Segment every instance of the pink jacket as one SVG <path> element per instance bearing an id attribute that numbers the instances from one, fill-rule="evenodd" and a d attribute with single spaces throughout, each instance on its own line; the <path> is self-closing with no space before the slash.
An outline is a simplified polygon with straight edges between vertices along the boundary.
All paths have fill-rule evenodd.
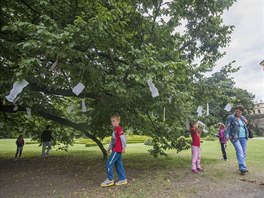
<path id="1" fill-rule="evenodd" d="M 219 129 L 219 135 L 218 133 L 219 137 L 218 135 L 220 143 L 226 143 L 227 142 L 225 137 L 224 130 L 225 129 L 221 129 L 220 131 Z"/>

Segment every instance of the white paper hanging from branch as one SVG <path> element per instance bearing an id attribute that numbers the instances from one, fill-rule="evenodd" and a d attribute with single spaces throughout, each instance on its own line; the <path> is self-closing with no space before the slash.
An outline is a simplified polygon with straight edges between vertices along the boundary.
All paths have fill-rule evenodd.
<path id="1" fill-rule="evenodd" d="M 27 115 L 30 119 L 31 115 L 31 108 L 27 107 L 26 109 L 27 111 Z"/>
<path id="2" fill-rule="evenodd" d="M 21 81 L 16 81 L 13 85 L 13 87 L 9 94 L 10 95 L 5 96 L 5 97 L 9 102 L 13 102 L 16 98 L 18 94 L 22 92 L 22 91 L 29 83 L 25 80 L 24 79 Z"/>
<path id="3" fill-rule="evenodd" d="M 78 96 L 83 90 L 85 87 L 80 81 L 72 90 L 73 92 L 74 93 Z"/>
<path id="4" fill-rule="evenodd" d="M 170 105 L 172 101 L 172 96 L 171 95 L 168 99 L 169 103 Z"/>
<path id="5" fill-rule="evenodd" d="M 232 105 L 233 104 L 229 103 L 225 106 L 224 110 L 229 111 L 227 112 L 231 111 L 232 107 Z"/>
<path id="6" fill-rule="evenodd" d="M 197 108 L 197 111 L 198 117 L 202 116 L 202 112 L 203 108 L 204 107 L 200 106 Z"/>
<path id="7" fill-rule="evenodd" d="M 85 99 L 82 99 L 82 112 L 86 112 L 87 111 L 85 103 Z"/>
<path id="8" fill-rule="evenodd" d="M 152 80 L 148 80 L 147 82 L 149 86 L 149 88 L 151 92 L 153 98 L 159 96 L 159 94 L 158 90 L 155 86 L 153 82 L 152 84 Z"/>
<path id="9" fill-rule="evenodd" d="M 73 104 L 71 104 L 68 108 L 68 113 L 71 113 L 73 109 Z"/>
<path id="10" fill-rule="evenodd" d="M 166 119 L 166 109 L 164 105 L 163 112 L 163 120 L 165 123 Z"/>
<path id="11" fill-rule="evenodd" d="M 209 104 L 207 102 L 207 111 L 206 116 L 209 116 Z"/>

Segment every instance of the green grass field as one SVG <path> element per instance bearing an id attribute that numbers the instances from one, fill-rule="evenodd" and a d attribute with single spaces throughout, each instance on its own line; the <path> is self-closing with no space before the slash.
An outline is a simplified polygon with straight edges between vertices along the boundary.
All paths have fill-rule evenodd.
<path id="1" fill-rule="evenodd" d="M 50 163 L 45 170 L 49 171 L 55 167 L 59 167 L 63 164 L 62 170 L 68 170 L 67 173 L 76 172 L 75 175 L 80 175 L 78 181 L 78 186 L 73 190 L 66 186 L 72 183 L 72 176 L 65 176 L 65 184 L 55 184 L 57 178 L 62 178 L 61 174 L 53 173 L 57 176 L 54 179 L 52 189 L 48 186 L 44 188 L 43 193 L 49 192 L 49 197 L 163 197 L 165 192 L 167 197 L 191 197 L 193 196 L 210 197 L 216 192 L 222 192 L 225 187 L 224 193 L 222 197 L 228 197 L 228 193 L 241 189 L 241 187 L 251 185 L 251 194 L 255 193 L 257 198 L 258 193 L 264 192 L 264 187 L 258 184 L 264 181 L 264 140 L 253 139 L 248 141 L 247 152 L 247 164 L 250 172 L 246 177 L 247 180 L 256 182 L 253 184 L 247 184 L 246 182 L 240 181 L 241 177 L 237 169 L 237 163 L 234 149 L 229 141 L 227 148 L 228 162 L 221 161 L 221 156 L 220 145 L 218 141 L 204 141 L 201 146 L 201 164 L 205 171 L 204 173 L 197 175 L 191 174 L 191 150 L 183 151 L 177 154 L 175 150 L 167 151 L 168 157 L 160 157 L 156 159 L 149 155 L 148 150 L 152 148 L 151 146 L 146 146 L 141 143 L 137 144 L 128 144 L 123 159 L 129 183 L 126 187 L 113 187 L 106 189 L 100 187 L 100 182 L 105 179 L 105 161 L 102 160 L 102 155 L 98 147 L 86 147 L 85 144 L 76 144 L 70 147 L 68 152 L 51 150 L 50 157 L 45 163 Z M 35 168 L 28 165 L 29 163 L 38 167 L 44 163 L 40 160 L 41 148 L 36 144 L 26 144 L 24 148 L 21 162 L 25 163 L 24 172 Z M 12 163 L 16 149 L 15 139 L 0 139 L 0 158 L 2 162 L 7 160 L 13 167 Z M 0 184 L 13 183 L 12 179 L 5 179 L 2 177 Z M 14 189 L 10 189 L 13 193 L 13 197 L 19 196 Z M 248 197 L 245 191 L 245 196 L 241 195 L 241 197 Z M 230 188 L 230 181 L 233 186 Z M 67 195 L 64 194 L 66 189 Z M 206 191 L 206 195 L 202 194 Z M 24 141 L 31 141 L 27 139 Z"/>

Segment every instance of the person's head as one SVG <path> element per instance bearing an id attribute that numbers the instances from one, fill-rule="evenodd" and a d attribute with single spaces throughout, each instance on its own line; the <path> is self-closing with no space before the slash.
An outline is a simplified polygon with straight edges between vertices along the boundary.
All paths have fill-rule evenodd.
<path id="1" fill-rule="evenodd" d="M 241 115 L 242 115 L 244 111 L 244 107 L 242 105 L 238 105 L 235 109 L 235 113 L 236 117 L 241 117 Z"/>
<path id="2" fill-rule="evenodd" d="M 225 128 L 225 125 L 224 124 L 220 122 L 219 124 L 218 122 L 218 126 L 220 130 L 221 129 Z"/>
<path id="3" fill-rule="evenodd" d="M 119 126 L 120 122 L 120 115 L 119 114 L 115 114 L 111 116 L 111 122 L 112 126 L 116 127 Z"/>
<path id="4" fill-rule="evenodd" d="M 51 128 L 51 126 L 50 125 L 46 125 L 46 128 L 47 130 Z"/>
<path id="5" fill-rule="evenodd" d="M 198 128 L 198 122 L 196 121 L 191 121 L 189 124 L 190 128 Z"/>
<path id="6" fill-rule="evenodd" d="M 18 139 L 22 139 L 23 137 L 23 135 L 21 133 L 18 138 Z"/>

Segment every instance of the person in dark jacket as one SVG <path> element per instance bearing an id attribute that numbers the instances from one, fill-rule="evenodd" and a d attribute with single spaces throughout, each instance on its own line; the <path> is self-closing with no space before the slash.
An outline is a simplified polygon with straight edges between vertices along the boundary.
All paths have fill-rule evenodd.
<path id="1" fill-rule="evenodd" d="M 249 171 L 248 170 L 245 162 L 246 160 L 246 149 L 248 137 L 249 132 L 248 131 L 247 125 L 248 123 L 247 119 L 243 116 L 242 116 L 244 109 L 243 105 L 238 105 L 235 110 L 235 114 L 229 116 L 227 120 L 226 128 L 225 133 L 226 139 L 230 139 L 236 151 L 236 153 L 239 169 L 240 170 L 242 175 L 246 175 L 244 174 Z"/>
<path id="2" fill-rule="evenodd" d="M 21 158 L 23 148 L 24 144 L 24 142 L 23 135 L 19 135 L 18 139 L 16 140 L 17 150 L 15 156 L 15 161 L 17 158 L 18 152 L 19 154 L 19 158 Z"/>
<path id="3" fill-rule="evenodd" d="M 47 125 L 45 130 L 42 133 L 41 137 L 42 151 L 42 156 L 43 158 L 47 158 L 50 150 L 51 150 L 51 145 L 52 141 L 51 143 L 52 140 L 55 141 L 53 137 L 52 136 L 52 131 L 50 130 L 51 126 L 49 125 Z M 47 148 L 47 152 L 46 150 Z"/>

